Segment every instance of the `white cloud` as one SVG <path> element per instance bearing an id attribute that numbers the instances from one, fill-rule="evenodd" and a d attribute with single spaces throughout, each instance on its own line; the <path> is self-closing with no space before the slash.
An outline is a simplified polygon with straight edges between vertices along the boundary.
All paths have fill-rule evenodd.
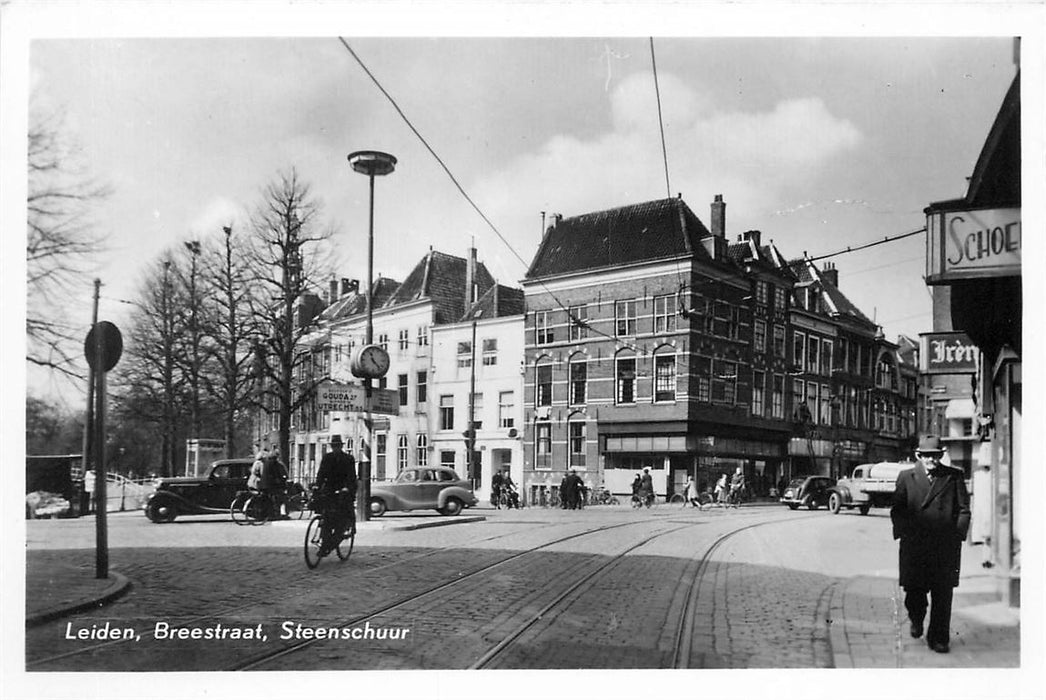
<path id="1" fill-rule="evenodd" d="M 241 205 L 225 197 L 215 197 L 208 202 L 190 221 L 189 229 L 192 235 L 206 237 L 219 232 L 226 226 L 242 229 L 246 227 L 248 219 L 247 213 Z"/>

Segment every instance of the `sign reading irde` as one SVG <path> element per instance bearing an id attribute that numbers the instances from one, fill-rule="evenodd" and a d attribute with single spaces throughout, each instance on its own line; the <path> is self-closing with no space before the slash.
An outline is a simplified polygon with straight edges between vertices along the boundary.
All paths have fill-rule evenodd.
<path id="1" fill-rule="evenodd" d="M 921 335 L 920 370 L 926 374 L 976 373 L 979 360 L 979 349 L 965 333 L 950 332 L 948 333 L 930 333 Z"/>
<path id="2" fill-rule="evenodd" d="M 1004 208 L 933 213 L 928 219 L 928 282 L 940 282 L 955 279 L 1017 275 L 1021 274 L 1021 210 L 1017 208 Z"/>

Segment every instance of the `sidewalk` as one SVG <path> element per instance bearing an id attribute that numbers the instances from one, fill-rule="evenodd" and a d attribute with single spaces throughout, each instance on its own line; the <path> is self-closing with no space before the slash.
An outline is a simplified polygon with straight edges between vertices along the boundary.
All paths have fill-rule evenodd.
<path id="1" fill-rule="evenodd" d="M 861 576 L 841 581 L 833 593 L 830 610 L 830 635 L 836 668 L 1015 668 L 1020 666 L 1020 608 L 1010 608 L 1000 600 L 999 583 L 993 569 L 981 568 L 981 547 L 966 544 L 963 551 L 959 587 L 955 590 L 952 612 L 950 654 L 939 654 L 929 649 L 924 638 L 914 639 L 909 635 L 909 623 L 903 601 L 904 594 L 895 577 L 888 578 Z"/>

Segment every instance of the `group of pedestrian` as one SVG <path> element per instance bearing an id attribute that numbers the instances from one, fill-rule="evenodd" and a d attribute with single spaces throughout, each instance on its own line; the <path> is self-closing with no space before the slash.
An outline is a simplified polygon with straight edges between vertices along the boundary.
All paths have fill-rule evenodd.
<path id="1" fill-rule="evenodd" d="M 560 508 L 575 510 L 583 507 L 587 489 L 582 479 L 577 475 L 575 470 L 571 470 L 568 474 L 566 474 L 560 484 Z"/>
<path id="2" fill-rule="evenodd" d="M 272 501 L 274 506 L 278 506 L 281 520 L 289 517 L 287 511 L 286 494 L 288 479 L 287 469 L 280 459 L 277 447 L 263 447 L 257 452 L 256 459 L 252 466 L 248 477 L 247 486 L 249 490 L 254 491 L 267 495 Z"/>
<path id="3" fill-rule="evenodd" d="M 655 496 L 652 478 L 649 467 L 644 467 L 643 472 L 637 472 L 632 484 L 632 507 L 649 507 L 654 504 Z"/>

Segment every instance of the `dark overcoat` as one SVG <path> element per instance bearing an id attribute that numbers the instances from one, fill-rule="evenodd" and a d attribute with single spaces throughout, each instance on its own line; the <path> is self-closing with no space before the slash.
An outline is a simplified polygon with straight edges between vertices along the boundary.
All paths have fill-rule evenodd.
<path id="1" fill-rule="evenodd" d="M 914 468 L 905 470 L 898 475 L 891 514 L 894 539 L 899 539 L 899 578 L 901 587 L 928 589 L 943 585 L 958 586 L 962 543 L 966 536 L 970 521 L 969 495 L 961 471 L 943 466 L 943 474 L 934 478 L 932 483 L 923 464 L 917 464 Z"/>

